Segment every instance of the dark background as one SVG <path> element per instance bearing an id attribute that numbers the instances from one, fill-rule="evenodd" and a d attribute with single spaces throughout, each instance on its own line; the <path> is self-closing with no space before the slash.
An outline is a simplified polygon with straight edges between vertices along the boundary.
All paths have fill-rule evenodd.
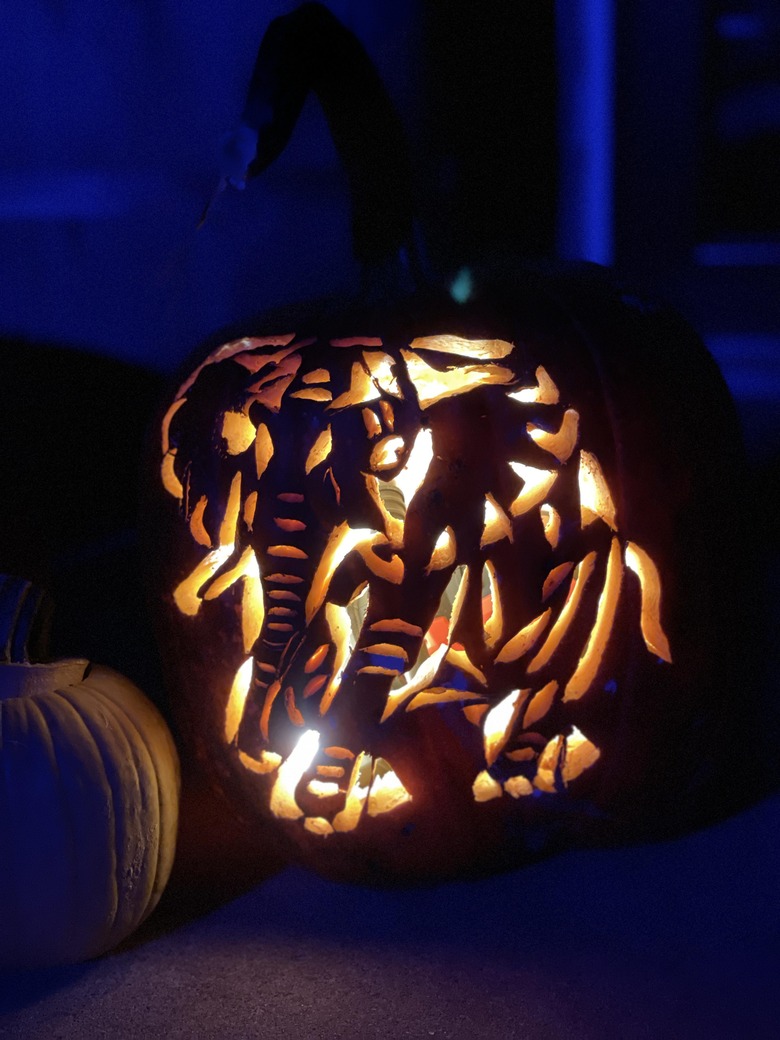
<path id="1" fill-rule="evenodd" d="M 7 0 L 0 9 L 0 257 L 1 565 L 47 583 L 59 602 L 53 647 L 110 662 L 164 700 L 137 573 L 137 478 L 146 426 L 170 375 L 213 329 L 284 302 L 356 289 L 360 273 L 351 257 L 346 182 L 317 104 L 309 101 L 286 153 L 243 192 L 224 193 L 199 231 L 197 220 L 218 179 L 223 135 L 236 123 L 260 38 L 270 19 L 294 4 L 160 0 Z M 200 862 L 179 867 L 174 894 L 133 947 L 91 966 L 0 979 L 0 1036 L 295 1036 L 590 1037 L 777 1036 L 780 1017 L 775 981 L 780 964 L 780 806 L 774 797 L 708 831 L 663 846 L 574 854 L 493 881 L 390 896 L 328 884 L 267 861 L 230 884 L 220 874 L 219 853 L 197 853 L 197 820 L 182 846 Z M 720 363 L 742 418 L 757 503 L 746 508 L 746 537 L 758 538 L 768 589 L 777 587 L 780 454 L 780 4 L 775 0 L 689 0 L 682 4 L 581 0 L 511 3 L 494 0 L 332 0 L 326 5 L 358 35 L 378 67 L 408 133 L 430 263 L 448 280 L 470 265 L 553 257 L 612 263 L 641 290 L 667 298 L 693 322 Z M 734 769 L 751 769 L 751 747 L 734 748 Z M 774 694 L 775 646 L 764 696 Z"/>

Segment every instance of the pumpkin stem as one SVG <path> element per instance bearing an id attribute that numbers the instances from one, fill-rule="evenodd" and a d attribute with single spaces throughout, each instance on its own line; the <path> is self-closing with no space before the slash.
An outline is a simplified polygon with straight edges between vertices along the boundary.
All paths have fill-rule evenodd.
<path id="1" fill-rule="evenodd" d="M 401 123 L 374 67 L 359 40 L 320 3 L 306 3 L 294 11 L 271 22 L 260 45 L 240 125 L 227 143 L 225 160 L 235 168 L 223 175 L 223 183 L 243 188 L 245 179 L 261 173 L 280 155 L 289 140 L 309 91 L 317 95 L 348 177 L 352 201 L 352 233 L 355 258 L 362 264 L 378 268 L 407 251 L 413 265 L 413 215 L 411 166 Z"/>
<path id="2" fill-rule="evenodd" d="M 53 606 L 48 594 L 25 579 L 0 574 L 0 662 L 8 664 L 40 661 L 46 656 Z"/>

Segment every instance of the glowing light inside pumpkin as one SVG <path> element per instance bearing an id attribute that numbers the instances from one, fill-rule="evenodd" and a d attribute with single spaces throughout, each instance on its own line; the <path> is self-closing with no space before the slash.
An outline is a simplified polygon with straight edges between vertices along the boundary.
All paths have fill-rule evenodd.
<path id="1" fill-rule="evenodd" d="M 416 354 L 406 350 L 401 350 L 402 355 L 406 363 L 408 373 L 417 393 L 420 406 L 425 410 L 440 401 L 452 396 L 462 394 L 481 386 L 511 383 L 515 376 L 510 368 L 490 364 L 460 366 L 440 371 L 430 365 Z"/>
<path id="2" fill-rule="evenodd" d="M 510 461 L 509 464 L 516 474 L 524 480 L 524 486 L 510 505 L 510 512 L 513 517 L 523 515 L 531 509 L 544 501 L 557 478 L 557 472 L 536 468 L 517 462 Z"/>
<path id="3" fill-rule="evenodd" d="M 255 453 L 256 475 L 259 480 L 267 468 L 274 453 L 274 445 L 268 428 L 265 424 L 261 423 L 257 429 L 255 441 Z"/>
<path id="4" fill-rule="evenodd" d="M 573 409 L 569 409 L 565 412 L 560 428 L 555 432 L 550 432 L 531 423 L 527 424 L 527 431 L 532 440 L 545 451 L 555 456 L 559 462 L 566 462 L 573 452 L 577 442 L 579 427 L 579 414 Z"/>
<path id="5" fill-rule="evenodd" d="M 245 531 L 253 529 L 259 492 L 251 489 L 241 509 L 241 471 L 234 474 L 216 546 L 204 523 L 209 503 L 187 476 L 189 527 L 194 542 L 211 550 L 173 593 L 181 613 L 192 615 L 243 580 L 240 618 L 245 658 L 235 674 L 226 702 L 224 732 L 227 744 L 236 744 L 249 695 L 264 697 L 258 729 L 267 741 L 272 707 L 284 691 L 278 714 L 298 728 L 306 725 L 296 702 L 321 694 L 319 712 L 325 715 L 339 690 L 345 669 L 354 660 L 352 675 L 393 679 L 380 721 L 384 722 L 405 704 L 407 713 L 438 706 L 481 727 L 485 765 L 472 784 L 476 802 L 560 790 L 598 760 L 601 751 L 577 729 L 550 738 L 530 730 L 548 717 L 564 684 L 563 702 L 580 699 L 595 684 L 612 634 L 621 593 L 623 564 L 617 539 L 612 538 L 600 596 L 587 595 L 588 615 L 595 604 L 595 618 L 569 682 L 551 680 L 536 691 L 515 689 L 496 704 L 488 704 L 488 665 L 512 666 L 541 646 L 523 670 L 530 675 L 548 665 L 582 613 L 586 587 L 597 565 L 597 552 L 589 552 L 577 566 L 570 560 L 551 567 L 538 594 L 552 605 L 506 641 L 507 609 L 500 591 L 507 572 L 487 556 L 494 544 L 513 541 L 513 519 L 538 508 L 546 543 L 557 549 L 564 529 L 560 512 L 548 499 L 560 472 L 507 461 L 524 485 L 505 511 L 503 478 L 495 493 L 485 490 L 479 547 L 456 545 L 456 522 L 439 533 L 424 574 L 455 568 L 445 596 L 456 590 L 448 619 L 441 604 L 428 633 L 398 615 L 375 621 L 362 633 L 374 578 L 398 586 L 404 579 L 404 536 L 406 511 L 434 465 L 439 483 L 447 453 L 435 456 L 436 418 L 410 435 L 406 418 L 395 435 L 396 411 L 383 394 L 397 398 L 395 409 L 404 408 L 399 381 L 404 366 L 382 350 L 364 350 L 349 370 L 349 388 L 333 400 L 331 390 L 312 384 L 331 383 L 332 373 L 324 367 L 300 375 L 304 390 L 293 387 L 302 363 L 298 342 L 271 356 L 243 355 L 238 347 L 225 353 L 257 377 L 243 403 L 223 413 L 221 431 L 228 456 L 239 456 L 253 447 L 258 480 L 265 474 L 276 450 L 268 426 L 248 419 L 252 401 L 278 412 L 284 395 L 326 405 L 330 411 L 359 407 L 367 439 L 373 442 L 364 488 L 381 515 L 380 530 L 350 527 L 347 518 L 332 530 L 311 580 L 281 571 L 262 577 L 254 550 L 244 547 L 236 560 L 237 521 L 241 512 Z M 236 748 L 242 766 L 259 775 L 276 773 L 271 790 L 271 811 L 282 819 L 302 820 L 307 831 L 321 836 L 355 830 L 362 816 L 389 813 L 412 798 L 388 762 L 332 745 L 323 754 L 354 761 L 346 785 L 343 766 L 316 765 L 317 779 L 307 775 L 319 751 L 319 733 L 306 729 L 286 760 L 268 750 L 256 757 Z M 512 353 L 512 343 L 444 335 L 419 338 L 401 353 L 421 409 L 483 386 L 502 386 L 517 378 L 510 369 L 492 363 Z M 672 659 L 660 618 L 661 580 L 657 567 L 641 547 L 629 541 L 624 550 L 625 565 L 638 576 L 641 596 L 641 632 L 648 650 L 664 660 Z M 616 508 L 597 457 L 581 449 L 577 471 L 582 529 L 600 519 L 615 531 Z M 270 660 L 284 663 L 291 637 L 322 610 L 331 641 L 303 651 L 301 689 L 286 684 L 286 666 L 261 660 L 258 639 L 273 649 Z M 579 412 L 568 407 L 555 430 L 531 421 L 524 426 L 529 439 L 563 465 L 573 456 L 580 434 Z M 272 525 L 291 537 L 266 546 L 267 556 L 298 561 L 309 560 L 308 523 L 280 510 Z M 177 449 L 170 444 L 170 423 L 183 404 L 192 377 L 164 418 L 162 477 L 166 490 L 183 501 L 185 492 L 175 470 Z M 346 606 L 328 600 L 331 581 L 352 551 L 360 556 L 367 573 Z M 551 405 L 559 403 L 559 389 L 541 365 L 535 370 L 537 385 L 505 393 L 520 404 Z M 345 799 L 333 819 L 305 815 L 294 794 L 305 777 L 309 795 L 322 799 Z M 334 453 L 333 429 L 312 424 L 317 432 L 303 468 L 308 476 Z M 500 782 L 487 771 L 503 756 L 502 776 L 508 763 L 522 763 L 523 774 Z M 380 339 L 358 338 L 333 341 L 341 347 L 382 347 Z M 373 475 L 396 467 L 409 446 L 407 462 L 392 481 L 379 480 Z M 423 646 L 412 668 L 407 640 L 424 637 Z M 323 477 L 341 503 L 341 491 L 330 464 Z M 463 609 L 470 611 L 458 635 L 470 649 L 451 643 Z M 305 495 L 290 491 L 275 495 L 280 502 L 301 504 Z M 481 608 L 484 644 L 481 649 L 473 615 Z M 447 356 L 475 359 L 479 364 L 447 366 Z M 346 574 L 360 576 L 359 562 L 352 558 Z M 568 481 L 564 478 L 558 504 L 568 501 Z M 555 595 L 571 573 L 568 596 Z M 429 364 L 416 351 L 441 354 Z M 509 549 L 505 545 L 494 551 L 498 562 Z M 474 589 L 482 559 L 481 590 Z M 300 596 L 288 587 L 303 584 Z"/>
<path id="6" fill-rule="evenodd" d="M 628 542 L 625 548 L 624 554 L 626 565 L 639 577 L 641 594 L 641 606 L 640 625 L 643 638 L 649 650 L 668 663 L 672 661 L 669 643 L 661 625 L 660 618 L 661 584 L 658 569 L 648 554 L 640 547 L 632 542 Z"/>
<path id="7" fill-rule="evenodd" d="M 556 548 L 558 544 L 560 536 L 561 519 L 560 515 L 556 509 L 548 503 L 544 503 L 540 508 L 540 514 L 542 521 L 545 537 L 552 548 Z"/>
<path id="8" fill-rule="evenodd" d="M 484 719 L 483 730 L 485 760 L 488 766 L 494 763 L 509 738 L 519 712 L 530 691 L 517 689 L 511 692 L 489 710 Z"/>
<path id="9" fill-rule="evenodd" d="M 246 700 L 251 683 L 253 671 L 253 658 L 250 657 L 240 666 L 233 681 L 226 708 L 225 725 L 224 733 L 226 742 L 230 744 L 236 737 L 243 713 Z"/>
<path id="10" fill-rule="evenodd" d="M 193 537 L 197 543 L 202 545 L 207 548 L 211 548 L 212 540 L 204 525 L 204 515 L 208 502 L 207 496 L 202 495 L 198 501 L 194 509 L 190 518 L 190 530 Z"/>
<path id="11" fill-rule="evenodd" d="M 487 771 L 483 770 L 477 776 L 472 786 L 473 795 L 476 802 L 485 802 L 502 796 L 503 789 L 500 783 L 491 776 Z"/>
<path id="12" fill-rule="evenodd" d="M 279 818 L 297 820 L 304 814 L 295 798 L 295 790 L 312 763 L 319 748 L 320 734 L 314 729 L 303 732 L 288 758 L 279 767 L 277 776 L 272 788 L 270 798 L 270 811 Z"/>
<path id="13" fill-rule="evenodd" d="M 612 631 L 620 593 L 623 568 L 617 539 L 613 538 L 608 559 L 604 585 L 599 601 L 596 619 L 590 634 L 586 648 L 572 676 L 566 686 L 563 700 L 567 701 L 579 699 L 588 691 L 594 681 L 605 652 Z"/>
<path id="14" fill-rule="evenodd" d="M 528 729 L 545 717 L 552 705 L 559 686 L 558 682 L 552 680 L 533 695 L 525 711 L 523 719 L 523 728 Z"/>
<path id="15" fill-rule="evenodd" d="M 560 735 L 554 738 L 546 745 L 540 755 L 534 785 L 540 789 L 551 793 L 557 790 L 556 779 L 558 775 L 564 787 L 573 781 L 600 758 L 600 751 L 575 725 L 568 736 Z"/>
<path id="16" fill-rule="evenodd" d="M 513 539 L 511 520 L 498 503 L 492 494 L 488 493 L 485 497 L 484 516 L 484 523 L 480 543 L 480 548 L 484 548 L 504 538 Z"/>
<path id="17" fill-rule="evenodd" d="M 500 340 L 468 339 L 453 335 L 438 335 L 416 338 L 410 343 L 411 350 L 429 350 L 447 354 L 453 354 L 474 359 L 487 361 L 505 358 L 513 351 L 514 347 L 511 342 Z"/>
<path id="18" fill-rule="evenodd" d="M 246 414 L 242 412 L 228 411 L 223 416 L 222 435 L 225 440 L 228 454 L 233 455 L 241 454 L 249 448 L 255 440 L 256 430 L 254 425 Z"/>
<path id="19" fill-rule="evenodd" d="M 305 464 L 305 474 L 310 474 L 315 467 L 319 465 L 330 455 L 332 448 L 332 440 L 331 427 L 329 424 L 324 430 L 320 432 L 308 454 Z"/>
<path id="20" fill-rule="evenodd" d="M 557 404 L 559 400 L 559 390 L 544 368 L 540 365 L 536 370 L 535 374 L 537 381 L 537 386 L 524 388 L 515 392 L 510 392 L 508 396 L 524 404 L 531 404 L 535 403 L 549 405 Z"/>
<path id="21" fill-rule="evenodd" d="M 336 832 L 345 832 L 354 830 L 357 826 L 368 796 L 371 778 L 372 758 L 369 754 L 361 751 L 356 757 L 351 774 L 344 807 L 333 819 L 332 824 Z"/>
<path id="22" fill-rule="evenodd" d="M 567 600 L 540 649 L 527 666 L 528 673 L 533 673 L 539 670 L 548 663 L 560 645 L 571 625 L 582 600 L 585 587 L 594 569 L 596 560 L 596 552 L 590 552 L 575 568 Z"/>
<path id="23" fill-rule="evenodd" d="M 394 810 L 403 804 L 411 801 L 412 797 L 388 762 L 382 758 L 378 758 L 374 768 L 374 775 L 369 793 L 366 811 L 371 818 Z"/>
<path id="24" fill-rule="evenodd" d="M 495 660 L 499 663 L 513 662 L 530 651 L 536 643 L 549 622 L 552 612 L 549 608 L 525 626 L 507 642 L 497 656 Z"/>
<path id="25" fill-rule="evenodd" d="M 616 512 L 610 491 L 600 465 L 595 455 L 583 450 L 580 454 L 579 479 L 579 487 L 581 511 L 581 523 L 584 528 L 600 518 L 613 530 L 617 530 Z"/>

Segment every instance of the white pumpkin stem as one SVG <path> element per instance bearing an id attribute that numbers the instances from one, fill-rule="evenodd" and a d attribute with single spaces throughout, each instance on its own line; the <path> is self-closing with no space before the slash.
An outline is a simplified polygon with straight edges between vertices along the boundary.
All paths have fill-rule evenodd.
<path id="1" fill-rule="evenodd" d="M 41 660 L 46 656 L 53 603 L 47 593 L 23 578 L 0 574 L 0 663 L 27 663 Z"/>

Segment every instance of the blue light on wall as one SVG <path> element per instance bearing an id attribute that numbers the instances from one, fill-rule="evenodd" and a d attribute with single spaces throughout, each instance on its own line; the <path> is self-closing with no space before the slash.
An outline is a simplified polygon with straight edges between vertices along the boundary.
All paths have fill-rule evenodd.
<path id="1" fill-rule="evenodd" d="M 613 189 L 614 15 L 613 0 L 557 0 L 556 7 L 560 83 L 559 122 L 560 131 L 561 183 L 558 226 L 558 252 L 565 259 L 580 258 L 609 265 L 613 258 Z"/>

